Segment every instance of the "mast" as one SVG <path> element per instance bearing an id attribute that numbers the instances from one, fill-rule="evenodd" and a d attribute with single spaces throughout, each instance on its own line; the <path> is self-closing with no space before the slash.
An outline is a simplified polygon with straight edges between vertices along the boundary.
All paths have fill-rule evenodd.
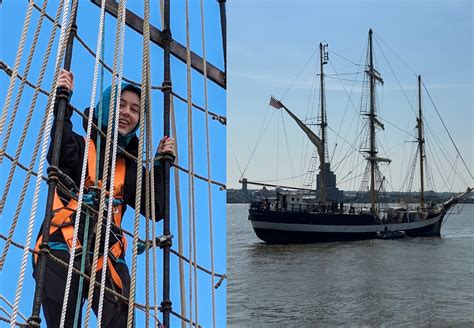
<path id="1" fill-rule="evenodd" d="M 378 158 L 377 155 L 376 140 L 375 131 L 376 125 L 380 126 L 383 130 L 383 124 L 376 118 L 375 97 L 375 88 L 376 82 L 384 83 L 378 71 L 374 69 L 373 61 L 372 28 L 369 31 L 369 61 L 367 73 L 369 77 L 370 101 L 370 112 L 366 115 L 369 119 L 369 138 L 370 144 L 369 155 L 367 159 L 370 163 L 370 184 L 371 212 L 374 216 L 376 213 L 376 186 L 375 188 L 376 180 L 375 172 L 376 170 L 378 161 L 390 161 L 387 159 Z"/>
<path id="2" fill-rule="evenodd" d="M 324 76 L 323 67 L 327 62 L 327 53 L 325 49 L 327 45 L 320 44 L 320 94 L 321 118 L 320 127 L 321 125 L 321 135 L 322 147 L 320 156 L 320 178 L 319 185 L 321 192 L 321 201 L 324 206 L 327 200 L 326 181 L 326 164 L 325 160 L 326 152 L 326 128 L 327 124 L 326 119 L 325 103 L 324 82 Z"/>
<path id="3" fill-rule="evenodd" d="M 424 207 L 424 152 L 424 148 L 423 127 L 422 110 L 421 87 L 421 74 L 418 77 L 418 99 L 419 115 L 417 119 L 418 139 L 419 154 L 420 166 L 420 197 L 419 195 L 420 208 L 423 209 Z"/>
<path id="4" fill-rule="evenodd" d="M 373 119 L 375 115 L 375 79 L 373 75 L 369 74 L 370 80 L 370 126 L 369 124 L 370 132 L 370 177 L 371 175 L 370 182 L 371 208 L 372 214 L 375 214 L 375 203 L 376 199 L 375 186 L 375 168 L 376 164 L 374 158 L 376 153 L 375 138 L 375 124 Z M 373 62 L 372 39 L 372 28 L 369 31 L 369 57 L 370 55 L 369 71 L 373 71 Z"/>

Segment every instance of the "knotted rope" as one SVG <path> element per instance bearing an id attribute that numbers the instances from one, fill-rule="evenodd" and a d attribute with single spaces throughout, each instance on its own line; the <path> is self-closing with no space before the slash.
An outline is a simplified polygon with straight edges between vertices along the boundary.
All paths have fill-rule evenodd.
<path id="1" fill-rule="evenodd" d="M 66 27 L 66 23 L 69 15 L 69 4 L 63 7 L 63 17 L 58 49 L 55 66 L 52 90 L 56 90 L 60 66 L 65 52 L 66 38 L 72 27 L 72 21 L 71 19 Z M 47 116 L 45 129 L 43 137 L 42 148 L 38 172 L 42 172 L 44 168 L 48 143 L 51 129 L 53 109 L 56 96 L 56 92 L 51 92 L 49 100 L 48 98 L 49 107 L 46 114 Z M 15 294 L 15 298 L 11 321 L 12 321 L 11 326 L 13 328 L 18 312 L 19 304 L 21 296 L 28 255 L 28 248 L 25 247 L 22 258 L 18 283 L 18 288 Z M 35 184 L 34 196 L 32 204 L 32 208 L 28 225 L 27 231 L 26 246 L 31 243 L 32 236 L 36 214 L 40 188 L 42 177 L 38 174 Z M 77 0 L 72 0 L 72 12 L 75 12 L 77 5 Z M 27 16 L 31 15 L 32 3 L 29 4 Z M 16 76 L 16 72 L 13 73 L 12 80 Z"/>

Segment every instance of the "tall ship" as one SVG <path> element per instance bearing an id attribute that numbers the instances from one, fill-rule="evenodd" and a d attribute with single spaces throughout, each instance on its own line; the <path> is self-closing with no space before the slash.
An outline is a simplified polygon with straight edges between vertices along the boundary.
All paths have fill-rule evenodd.
<path id="1" fill-rule="evenodd" d="M 380 238 L 397 238 L 405 236 L 417 237 L 426 236 L 439 236 L 444 219 L 450 208 L 472 191 L 469 187 L 462 193 L 452 197 L 448 200 L 436 204 L 432 201 L 425 200 L 425 181 L 424 162 L 426 157 L 425 150 L 424 121 L 421 98 L 422 82 L 418 74 L 418 108 L 416 121 L 417 135 L 416 141 L 419 166 L 420 189 L 418 203 L 415 207 L 410 207 L 405 204 L 390 207 L 379 205 L 380 195 L 385 179 L 379 168 L 381 164 L 391 162 L 389 158 L 380 157 L 376 141 L 376 130 L 384 129 L 384 125 L 377 115 L 376 102 L 376 85 L 385 83 L 382 77 L 374 66 L 373 43 L 373 33 L 370 28 L 368 38 L 368 47 L 365 71 L 368 87 L 367 110 L 361 112 L 367 121 L 367 139 L 364 146 L 360 150 L 367 163 L 365 175 L 367 186 L 366 198 L 367 204 L 360 206 L 344 204 L 336 187 L 336 178 L 330 167 L 327 146 L 327 121 L 325 97 L 325 75 L 323 70 L 328 58 L 326 50 L 327 45 L 320 44 L 320 95 L 319 136 L 280 101 L 271 96 L 270 106 L 277 110 L 283 110 L 293 119 L 315 147 L 319 160 L 318 175 L 316 181 L 316 190 L 301 188 L 294 191 L 285 190 L 276 185 L 276 197 L 269 199 L 260 197 L 250 204 L 248 217 L 258 238 L 267 243 L 313 243 L 325 241 L 335 241 Z"/>

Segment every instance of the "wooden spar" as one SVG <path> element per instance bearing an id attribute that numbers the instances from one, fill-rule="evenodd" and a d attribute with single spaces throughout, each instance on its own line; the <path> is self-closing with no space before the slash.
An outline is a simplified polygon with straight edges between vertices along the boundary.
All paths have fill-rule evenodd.
<path id="1" fill-rule="evenodd" d="M 206 62 L 207 77 L 222 88 L 226 89 L 226 74 L 210 63 Z M 143 33 L 143 19 L 128 9 L 126 11 L 126 25 L 142 35 Z M 165 32 L 160 30 L 152 25 L 150 25 L 150 39 L 151 41 L 164 49 L 165 47 L 166 39 Z M 169 45 L 171 54 L 186 64 L 186 48 L 172 39 Z M 191 67 L 203 75 L 204 70 L 203 66 L 203 58 L 199 56 L 195 53 L 191 52 Z M 118 8 L 118 3 L 114 0 L 106 0 L 106 6 L 105 10 L 111 15 L 117 18 Z M 94 4 L 100 7 L 101 5 L 101 0 L 89 0 Z"/>
<path id="2" fill-rule="evenodd" d="M 226 48 L 226 34 L 227 36 L 226 27 L 226 13 L 225 6 L 226 0 L 218 0 L 219 5 L 220 9 L 221 27 L 222 38 L 223 44 L 224 64 L 224 71 L 227 72 L 227 58 L 226 53 L 227 55 Z"/>
<path id="3" fill-rule="evenodd" d="M 283 188 L 288 189 L 306 191 L 315 192 L 315 190 L 313 189 L 302 188 L 287 186 L 278 185 L 263 183 L 258 182 L 254 182 L 246 180 L 247 185 L 248 184 L 262 186 L 279 188 Z M 239 180 L 239 183 L 243 183 L 243 179 Z"/>
<path id="4" fill-rule="evenodd" d="M 42 229 L 42 242 L 39 247 L 40 251 L 38 258 L 36 274 L 36 282 L 32 313 L 28 321 L 29 325 L 33 327 L 39 327 L 41 322 L 40 314 L 41 304 L 43 298 L 44 280 L 47 259 L 49 247 L 49 235 L 53 213 L 53 207 L 54 195 L 57 185 L 57 178 L 52 176 L 55 172 L 50 169 L 59 167 L 59 160 L 60 150 L 64 125 L 65 112 L 69 102 L 70 91 L 62 88 L 57 91 L 56 99 L 58 108 L 56 119 L 55 131 L 52 142 L 52 150 L 51 165 L 48 171 L 48 189 L 47 200 L 45 210 L 45 218 Z M 70 33 L 68 37 L 65 51 L 63 67 L 65 70 L 70 71 L 72 55 L 74 36 L 77 30 L 76 20 L 77 16 L 77 5 L 71 15 L 72 23 Z"/>
<path id="5" fill-rule="evenodd" d="M 424 148 L 423 125 L 422 110 L 421 87 L 421 74 L 418 77 L 418 97 L 419 117 L 417 118 L 418 138 L 419 153 L 420 167 L 420 197 L 419 195 L 420 208 L 423 209 L 425 200 L 424 199 Z"/>
<path id="6" fill-rule="evenodd" d="M 376 163 L 375 158 L 377 153 L 375 143 L 375 120 L 374 122 L 375 114 L 375 78 L 373 72 L 373 60 L 372 37 L 372 29 L 369 30 L 369 64 L 370 96 L 370 102 L 369 125 L 370 151 L 369 150 L 370 172 L 370 179 L 371 211 L 374 216 L 376 212 L 376 207 L 375 203 L 376 201 L 375 178 L 375 173 Z"/>
<path id="7" fill-rule="evenodd" d="M 164 43 L 163 47 L 164 51 L 164 77 L 162 87 L 164 102 L 164 109 L 163 118 L 164 130 L 163 132 L 165 136 L 170 136 L 170 120 L 171 98 L 172 85 L 171 76 L 171 69 L 170 58 L 172 37 L 170 23 L 170 0 L 164 0 L 164 14 L 163 29 Z M 167 239 L 170 241 L 163 245 L 163 298 L 161 305 L 163 316 L 163 321 L 164 327 L 170 327 L 170 313 L 172 309 L 172 303 L 170 299 L 170 254 L 171 240 Z M 164 184 L 163 189 L 164 205 L 163 232 L 164 236 L 170 236 L 170 168 L 172 159 L 168 156 L 164 156 L 163 161 L 163 168 Z"/>
<path id="8" fill-rule="evenodd" d="M 325 103 L 324 82 L 324 78 L 323 65 L 326 63 L 324 59 L 325 50 L 325 46 L 320 42 L 320 84 L 321 118 L 321 124 L 320 122 L 321 130 L 321 137 L 322 151 L 321 149 L 322 156 L 320 155 L 320 182 L 319 186 L 321 191 L 321 201 L 324 206 L 327 202 L 326 181 L 326 167 L 325 163 L 326 145 L 326 128 L 327 124 L 326 122 Z"/>
<path id="9" fill-rule="evenodd" d="M 273 108 L 279 109 L 283 108 L 305 133 L 313 144 L 317 147 L 318 152 L 320 156 L 325 156 L 321 153 L 322 151 L 322 142 L 320 138 L 310 129 L 295 115 L 282 103 L 274 98 L 275 97 L 271 96 L 270 101 L 270 106 L 275 107 Z"/>

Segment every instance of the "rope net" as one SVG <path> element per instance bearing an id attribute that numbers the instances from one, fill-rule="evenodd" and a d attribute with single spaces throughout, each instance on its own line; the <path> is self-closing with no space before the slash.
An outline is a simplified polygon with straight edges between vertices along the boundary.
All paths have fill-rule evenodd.
<path id="1" fill-rule="evenodd" d="M 163 321 L 163 311 L 168 310 L 171 315 L 169 326 L 225 326 L 225 287 L 220 287 L 225 280 L 225 180 L 225 89 L 208 79 L 208 57 L 216 67 L 225 67 L 222 48 L 225 41 L 216 32 L 223 18 L 219 16 L 219 5 L 213 1 L 173 3 L 169 13 L 173 42 L 185 45 L 187 60 L 181 61 L 171 56 L 171 89 L 162 86 L 165 66 L 163 62 L 165 51 L 150 40 L 150 25 L 162 29 L 166 6 L 150 1 L 43 1 L 37 0 L 3 4 L 2 15 L 16 17 L 8 25 L 12 28 L 2 36 L 6 46 L 0 61 L 0 221 L 0 280 L 13 282 L 0 287 L 0 320 L 12 326 L 38 325 L 31 310 L 34 300 L 35 281 L 32 277 L 34 256 L 56 264 L 67 272 L 66 290 L 81 289 L 81 293 L 65 294 L 62 304 L 61 326 L 66 325 L 69 308 L 74 307 L 75 326 L 95 326 L 111 315 L 104 305 L 104 298 L 114 298 L 128 309 L 127 326 L 156 326 Z M 75 133 L 84 137 L 84 159 L 76 163 L 81 177 L 76 182 L 61 165 L 47 172 L 48 163 L 46 159 L 54 129 L 57 76 L 66 61 L 71 61 L 71 70 L 74 74 L 74 93 L 66 110 L 71 112 L 70 122 Z M 55 183 L 58 197 L 65 205 L 72 199 L 77 201 L 72 242 L 67 262 L 49 247 L 34 249 L 45 217 L 48 187 L 53 179 Z M 118 113 L 114 109 L 120 107 L 120 93 L 112 92 L 109 108 L 95 108 L 106 85 L 119 85 L 122 81 L 141 87 L 140 119 L 138 123 L 138 153 L 132 154 L 118 143 Z M 156 222 L 156 198 L 161 197 L 163 190 L 154 190 L 157 171 L 168 157 L 156 153 L 157 146 L 164 133 L 163 110 L 164 96 L 166 88 L 170 91 L 170 111 L 171 135 L 175 140 L 176 157 L 170 171 L 169 192 L 170 236 L 163 236 L 163 220 Z M 116 178 L 115 161 L 119 159 L 136 164 L 135 209 L 129 206 L 122 219 L 121 227 L 112 219 L 115 208 L 114 195 L 108 192 L 107 184 L 113 185 Z M 130 292 L 124 293 L 112 284 L 108 262 L 118 260 L 110 257 L 110 252 L 101 253 L 100 245 L 107 249 L 115 242 L 112 231 L 120 229 L 129 242 L 124 259 L 131 277 Z M 97 158 L 103 150 L 104 166 L 100 166 L 103 185 L 99 188 L 97 204 L 88 201 L 88 189 L 84 188 L 92 135 L 99 135 L 103 148 L 97 145 Z M 165 271 L 163 264 L 163 247 L 171 240 L 169 271 L 170 290 L 168 301 L 163 296 Z M 138 34 L 125 20 L 127 10 L 143 17 L 144 29 Z M 89 233 L 89 252 L 82 252 L 78 235 L 82 229 Z M 106 129 L 100 129 L 92 118 L 110 111 Z M 107 14 L 103 4 L 118 6 L 115 15 Z M 195 69 L 196 53 L 204 68 L 204 72 Z M 79 227 L 83 217 L 87 217 L 87 228 Z M 45 321 L 42 310 L 39 314 L 42 327 Z M 93 309 L 93 300 L 97 298 L 98 306 Z M 84 307 L 78 305 L 81 299 L 85 300 Z M 51 152 L 57 152 L 60 146 L 55 146 Z M 205 50 L 221 48 L 216 52 Z"/>

